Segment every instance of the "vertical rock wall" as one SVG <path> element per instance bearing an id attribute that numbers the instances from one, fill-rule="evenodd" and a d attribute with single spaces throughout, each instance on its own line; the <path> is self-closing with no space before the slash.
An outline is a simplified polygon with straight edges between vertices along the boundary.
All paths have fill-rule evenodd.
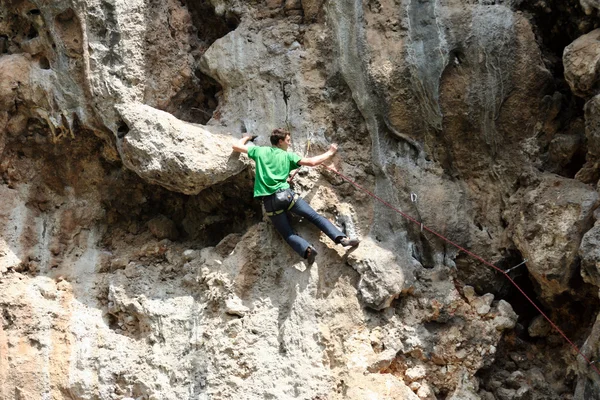
<path id="1" fill-rule="evenodd" d="M 270 130 L 280 126 L 292 131 L 292 151 L 317 155 L 335 141 L 341 149 L 331 166 L 439 233 L 506 269 L 528 259 L 512 276 L 593 360 L 597 355 L 596 209 L 598 205 L 596 150 L 597 36 L 585 14 L 597 13 L 592 3 L 432 0 L 345 0 L 189 1 L 0 1 L 0 398 L 134 399 L 365 399 L 526 399 L 592 398 L 598 392 L 597 377 L 587 364 L 571 356 L 570 348 L 500 275 L 415 225 L 330 172 L 307 168 L 297 175 L 295 187 L 321 214 L 353 227 L 363 240 L 357 249 L 345 252 L 303 221 L 293 221 L 299 232 L 320 250 L 316 264 L 308 266 L 280 239 L 251 196 L 253 170 L 247 156 L 231 154 L 230 145 L 246 131 L 258 134 L 257 145 L 267 145 Z M 545 36 L 564 24 L 569 35 L 587 33 L 564 50 L 564 72 Z M 554 15 L 563 6 L 573 11 L 545 26 L 543 15 Z"/>

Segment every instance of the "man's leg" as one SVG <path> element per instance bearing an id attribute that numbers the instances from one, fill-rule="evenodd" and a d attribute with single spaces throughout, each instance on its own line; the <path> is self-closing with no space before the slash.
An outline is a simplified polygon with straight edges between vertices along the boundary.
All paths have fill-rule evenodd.
<path id="1" fill-rule="evenodd" d="M 336 243 L 339 243 L 341 239 L 345 238 L 347 236 L 328 220 L 316 212 L 306 201 L 299 197 L 291 210 L 293 213 L 305 218 L 314 224 L 332 240 Z"/>
<path id="2" fill-rule="evenodd" d="M 284 212 L 277 215 L 271 216 L 269 217 L 273 224 L 276 229 L 285 240 L 301 257 L 306 258 L 306 251 L 310 244 L 304 239 L 295 233 L 292 228 L 288 218 L 287 212 Z"/>

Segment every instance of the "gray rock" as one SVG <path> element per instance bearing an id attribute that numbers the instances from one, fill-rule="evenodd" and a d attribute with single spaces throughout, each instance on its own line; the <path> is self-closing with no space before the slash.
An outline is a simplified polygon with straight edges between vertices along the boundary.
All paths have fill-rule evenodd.
<path id="1" fill-rule="evenodd" d="M 491 393 L 487 391 L 483 390 L 482 390 L 478 393 L 481 398 L 481 400 L 496 400 L 495 396 Z"/>
<path id="2" fill-rule="evenodd" d="M 231 315 L 235 315 L 241 317 L 242 317 L 249 312 L 249 308 L 243 305 L 241 301 L 238 297 L 231 297 L 226 300 L 226 313 Z"/>
<path id="3" fill-rule="evenodd" d="M 518 389 L 515 395 L 515 399 L 518 400 L 532 400 L 534 395 L 534 393 L 531 387 L 530 386 L 525 384 Z"/>
<path id="4" fill-rule="evenodd" d="M 578 357 L 577 363 L 577 367 L 580 372 L 577 381 L 573 400 L 585 400 L 595 398 L 600 398 L 600 379 L 595 369 L 590 367 L 587 361 L 583 360 L 583 357 Z M 586 355 L 597 354 L 600 348 L 600 316 L 597 316 L 596 320 L 588 337 L 580 348 L 581 352 Z"/>
<path id="5" fill-rule="evenodd" d="M 164 187 L 171 190 L 187 194 L 195 194 L 242 171 L 246 166 L 240 159 L 240 154 L 232 152 L 233 138 L 227 134 L 210 132 L 217 128 L 208 128 L 184 122 L 167 113 L 142 104 L 129 104 L 116 107 L 130 130 L 120 142 L 119 148 L 124 164 L 147 181 Z"/>
<path id="6" fill-rule="evenodd" d="M 600 286 L 600 223 L 597 222 L 592 229 L 585 233 L 581 242 L 581 245 L 579 249 L 579 253 L 581 256 L 582 265 L 581 274 L 584 280 L 589 283 Z"/>
<path id="7" fill-rule="evenodd" d="M 388 349 L 376 355 L 375 359 L 371 362 L 367 370 L 374 373 L 379 372 L 389 367 L 395 359 L 397 354 L 397 351 L 393 349 Z"/>
<path id="8" fill-rule="evenodd" d="M 598 0 L 580 0 L 580 3 L 586 15 L 590 15 L 593 11 L 594 9 L 599 10 L 600 10 L 600 1 Z"/>
<path id="9" fill-rule="evenodd" d="M 495 393 L 498 399 L 501 400 L 515 400 L 516 396 L 516 391 L 517 390 L 500 387 L 502 388 L 497 389 Z"/>
<path id="10" fill-rule="evenodd" d="M 548 322 L 543 316 L 539 315 L 533 319 L 528 328 L 528 332 L 531 337 L 546 337 L 550 333 L 552 329 Z"/>
<path id="11" fill-rule="evenodd" d="M 405 371 L 405 376 L 407 381 L 410 382 L 416 381 L 421 379 L 425 377 L 426 375 L 426 371 L 424 367 L 422 366 L 415 366 L 417 367 L 410 368 Z"/>
<path id="12" fill-rule="evenodd" d="M 491 310 L 491 306 L 494 299 L 494 294 L 488 293 L 484 295 L 476 298 L 470 303 L 475 307 L 476 311 L 479 315 L 486 315 Z"/>
<path id="13" fill-rule="evenodd" d="M 348 262 L 360 275 L 360 280 L 358 286 L 359 291 L 364 302 L 368 306 L 378 310 L 389 307 L 392 301 L 400 296 L 402 292 L 408 289 L 414 278 L 410 269 L 402 268 L 396 261 L 396 257 L 390 252 L 380 247 L 370 239 L 362 241 L 358 248 L 349 254 Z"/>
<path id="14" fill-rule="evenodd" d="M 587 184 L 596 184 L 600 178 L 600 163 L 599 159 L 600 155 L 600 96 L 596 96 L 587 101 L 584 108 L 585 116 L 585 134 L 587 141 L 587 147 L 586 162 L 583 166 L 577 173 L 575 178 Z"/>
<path id="15" fill-rule="evenodd" d="M 501 330 L 510 329 L 514 328 L 518 319 L 518 315 L 514 311 L 509 303 L 504 300 L 500 300 L 497 305 L 497 310 L 498 314 L 493 320 L 494 325 L 495 325 L 497 330 Z"/>
<path id="16" fill-rule="evenodd" d="M 510 222 L 509 231 L 517 247 L 528 261 L 526 265 L 533 278 L 540 284 L 543 297 L 552 297 L 565 291 L 577 265 L 578 250 L 584 233 L 592 224 L 592 214 L 598 203 L 599 197 L 598 193 L 587 185 L 568 179 L 552 175 L 543 175 L 538 185 L 519 190 L 511 199 L 509 208 L 504 214 Z"/>
<path id="17" fill-rule="evenodd" d="M 470 377 L 468 372 L 463 369 L 460 375 L 460 378 L 456 389 L 448 398 L 448 400 L 481 400 L 480 396 L 477 394 L 478 386 L 476 379 Z"/>
<path id="18" fill-rule="evenodd" d="M 588 98 L 597 94 L 600 87 L 600 40 L 600 28 L 581 36 L 565 48 L 563 54 L 563 62 L 565 69 L 565 77 L 573 92 L 580 97 Z"/>
<path id="19" fill-rule="evenodd" d="M 161 239 L 177 240 L 179 237 L 179 233 L 177 228 L 174 222 L 164 215 L 160 215 L 150 220 L 147 224 L 148 228 L 150 231 L 156 238 Z"/>
<path id="20" fill-rule="evenodd" d="M 200 253 L 198 250 L 188 249 L 187 249 L 182 254 L 184 261 L 188 262 L 193 260 L 199 257 Z"/>

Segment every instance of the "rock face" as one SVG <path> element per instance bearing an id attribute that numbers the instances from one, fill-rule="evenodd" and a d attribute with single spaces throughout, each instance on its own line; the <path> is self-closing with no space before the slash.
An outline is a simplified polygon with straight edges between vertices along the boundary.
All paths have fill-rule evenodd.
<path id="1" fill-rule="evenodd" d="M 595 359 L 598 343 L 598 208 L 598 34 L 588 20 L 556 16 L 558 2 L 393 0 L 363 2 L 350 0 L 186 1 L 57 1 L 19 0 L 0 3 L 0 398 L 201 399 L 586 399 L 600 392 L 596 375 L 525 301 L 504 277 L 458 249 L 454 243 L 507 270 L 527 259 L 511 276 L 578 344 L 587 337 L 581 351 Z M 310 267 L 282 241 L 252 196 L 253 164 L 246 156 L 231 153 L 231 144 L 245 132 L 259 135 L 256 144 L 267 145 L 269 132 L 277 126 L 292 131 L 292 151 L 313 156 L 337 141 L 341 150 L 326 169 L 302 169 L 294 180 L 295 189 L 319 212 L 362 238 L 360 247 L 345 251 L 303 221 L 293 220 L 294 228 L 319 250 L 317 261 Z M 545 44 L 563 23 L 567 33 L 586 31 L 564 50 L 564 75 L 556 76 L 563 47 Z M 569 0 L 567 6 L 592 15 L 596 7 L 591 2 Z M 364 188 L 355 187 L 331 170 L 339 172 Z"/>
<path id="2" fill-rule="evenodd" d="M 396 262 L 394 254 L 378 246 L 370 240 L 364 240 L 359 248 L 352 252 L 348 258 L 348 264 L 354 268 L 360 275 L 360 280 L 358 284 L 358 289 L 365 304 L 372 308 L 379 310 L 390 307 L 392 301 L 399 297 L 401 293 L 408 291 L 414 282 L 414 271 L 411 267 L 411 260 L 402 260 L 405 262 Z M 416 266 L 416 261 L 414 261 L 412 266 Z"/>
<path id="3" fill-rule="evenodd" d="M 563 59 L 565 67 L 565 76 L 573 92 L 577 95 L 586 98 L 596 95 L 600 88 L 598 85 L 599 78 L 600 60 L 599 52 L 600 46 L 600 28 L 582 36 L 565 48 Z"/>
<path id="4" fill-rule="evenodd" d="M 238 155 L 232 154 L 231 149 L 234 139 L 229 135 L 212 133 L 205 129 L 179 120 L 167 113 L 142 105 L 118 107 L 119 113 L 127 125 L 127 133 L 123 136 L 119 148 L 124 165 L 134 171 L 148 182 L 161 185 L 171 190 L 189 194 L 197 194 L 204 189 L 238 174 L 245 166 Z"/>
<path id="5" fill-rule="evenodd" d="M 583 8 L 586 14 L 591 14 L 594 9 L 599 10 L 600 10 L 600 3 L 596 0 L 580 0 L 581 5 Z"/>
<path id="6" fill-rule="evenodd" d="M 548 175 L 541 178 L 534 189 L 518 190 L 511 199 L 513 214 L 507 211 L 506 220 L 513 224 L 513 240 L 527 261 L 528 269 L 541 288 L 542 296 L 555 296 L 569 289 L 569 282 L 576 271 L 581 233 L 588 231 L 592 224 L 592 211 L 597 208 L 600 199 L 598 193 L 588 186 L 575 181 Z"/>

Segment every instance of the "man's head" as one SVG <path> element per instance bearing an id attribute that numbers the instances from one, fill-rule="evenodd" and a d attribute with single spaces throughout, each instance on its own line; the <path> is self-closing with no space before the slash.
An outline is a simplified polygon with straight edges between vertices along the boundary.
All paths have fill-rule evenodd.
<path id="1" fill-rule="evenodd" d="M 291 140 L 291 137 L 289 132 L 280 128 L 278 128 L 273 130 L 270 139 L 271 144 L 284 150 L 287 150 Z"/>

